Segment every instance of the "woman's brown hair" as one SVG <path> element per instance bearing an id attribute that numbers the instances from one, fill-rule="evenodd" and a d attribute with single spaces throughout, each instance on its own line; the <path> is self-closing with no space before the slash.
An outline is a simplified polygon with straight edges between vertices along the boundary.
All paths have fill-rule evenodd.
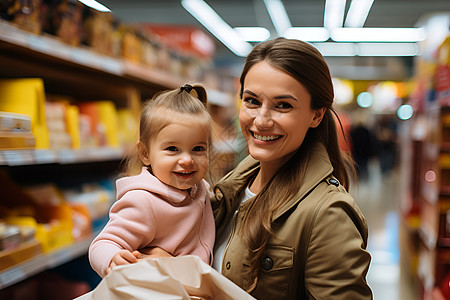
<path id="1" fill-rule="evenodd" d="M 295 195 L 302 184 L 307 165 L 314 145 L 319 143 L 325 146 L 334 170 L 333 174 L 348 190 L 350 183 L 350 176 L 349 172 L 354 173 L 353 163 L 350 157 L 339 149 L 337 130 L 332 113 L 334 113 L 342 128 L 339 118 L 333 108 L 334 91 L 330 72 L 328 66 L 320 52 L 310 44 L 302 41 L 280 38 L 257 44 L 247 58 L 240 79 L 241 88 L 240 95 L 242 99 L 243 90 L 246 76 L 251 67 L 259 62 L 264 61 L 290 75 L 303 85 L 311 95 L 311 110 L 326 108 L 324 116 L 321 122 L 317 127 L 309 129 L 302 144 L 293 157 L 281 167 L 272 179 L 263 188 L 253 200 L 245 203 L 248 208 L 243 220 L 242 234 L 251 252 L 250 258 L 249 283 L 249 292 L 256 286 L 260 270 L 260 262 L 264 257 L 267 244 L 272 234 L 272 217 L 274 212 L 284 203 Z"/>

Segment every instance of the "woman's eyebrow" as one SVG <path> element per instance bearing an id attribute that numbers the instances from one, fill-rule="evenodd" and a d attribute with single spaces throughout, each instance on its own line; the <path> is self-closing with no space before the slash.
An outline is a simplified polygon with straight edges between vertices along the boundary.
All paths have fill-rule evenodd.
<path id="1" fill-rule="evenodd" d="M 298 99 L 291 95 L 287 94 L 288 95 L 282 95 L 276 96 L 273 98 L 277 100 L 284 99 L 291 99 L 297 101 L 298 101 Z M 244 90 L 243 94 L 244 93 L 246 93 L 251 95 L 255 97 L 257 97 L 259 96 L 255 93 L 249 90 Z"/>
<path id="2" fill-rule="evenodd" d="M 257 97 L 259 96 L 255 93 L 249 90 L 244 90 L 243 94 L 244 93 L 246 93 L 251 95 L 255 97 Z"/>
<path id="3" fill-rule="evenodd" d="M 297 101 L 298 101 L 298 99 L 291 95 L 279 95 L 281 96 L 276 96 L 273 98 L 278 100 L 282 99 L 291 99 Z"/>

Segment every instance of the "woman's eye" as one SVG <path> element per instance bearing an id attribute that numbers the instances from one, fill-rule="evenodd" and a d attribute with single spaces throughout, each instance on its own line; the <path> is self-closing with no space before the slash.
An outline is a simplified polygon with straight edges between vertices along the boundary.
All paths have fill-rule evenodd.
<path id="1" fill-rule="evenodd" d="M 206 148 L 203 146 L 197 146 L 193 148 L 193 151 L 197 152 L 206 151 Z"/>
<path id="2" fill-rule="evenodd" d="M 279 103 L 276 107 L 279 109 L 289 109 L 294 107 L 289 103 L 285 102 L 284 102 Z"/>
<path id="3" fill-rule="evenodd" d="M 260 103 L 257 99 L 250 97 L 246 97 L 245 99 L 244 97 L 244 102 L 245 102 L 249 105 L 259 105 Z"/>
<path id="4" fill-rule="evenodd" d="M 172 152 L 177 151 L 178 151 L 178 148 L 174 146 L 170 146 L 165 149 L 165 150 L 170 151 L 174 151 Z"/>

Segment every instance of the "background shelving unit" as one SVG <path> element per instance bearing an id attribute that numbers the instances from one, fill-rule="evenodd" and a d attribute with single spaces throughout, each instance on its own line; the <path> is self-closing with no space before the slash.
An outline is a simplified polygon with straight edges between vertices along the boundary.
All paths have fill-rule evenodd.
<path id="1" fill-rule="evenodd" d="M 160 90 L 171 89 L 193 80 L 182 78 L 175 74 L 155 69 L 119 58 L 115 58 L 100 54 L 86 47 L 73 47 L 49 35 L 39 35 L 23 30 L 8 22 L 0 20 L 0 78 L 43 78 L 46 93 L 66 96 L 77 101 L 110 100 L 119 108 L 129 108 L 137 117 L 141 102 Z M 74 172 L 73 176 L 82 177 L 87 174 L 91 175 L 101 169 L 104 173 L 117 171 L 125 150 L 121 148 L 107 147 L 73 149 L 52 149 L 0 150 L 0 172 L 6 172 L 20 185 L 34 181 L 41 182 L 52 181 L 60 174 Z M 86 254 L 88 247 L 95 234 L 91 234 L 68 245 L 47 252 L 41 253 L 17 264 L 0 271 L 0 290 L 10 286 L 43 271 L 50 269 Z M 212 89 L 219 101 L 227 99 L 228 95 Z M 55 174 L 51 173 L 58 170 Z"/>

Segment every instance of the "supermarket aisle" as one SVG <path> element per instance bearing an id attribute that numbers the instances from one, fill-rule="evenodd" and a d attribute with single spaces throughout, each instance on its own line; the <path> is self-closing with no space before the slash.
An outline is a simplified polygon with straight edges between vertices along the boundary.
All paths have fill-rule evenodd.
<path id="1" fill-rule="evenodd" d="M 351 192 L 367 219 L 369 228 L 369 234 L 368 249 L 372 256 L 372 260 L 367 279 L 373 291 L 374 296 L 374 300 L 418 300 L 418 296 L 414 287 L 410 285 L 405 276 L 401 276 L 400 268 L 399 231 L 398 199 L 401 176 L 396 169 L 387 175 L 382 176 L 379 166 L 378 161 L 374 160 L 369 165 L 369 178 L 365 181 L 360 182 L 358 189 L 352 188 Z"/>

